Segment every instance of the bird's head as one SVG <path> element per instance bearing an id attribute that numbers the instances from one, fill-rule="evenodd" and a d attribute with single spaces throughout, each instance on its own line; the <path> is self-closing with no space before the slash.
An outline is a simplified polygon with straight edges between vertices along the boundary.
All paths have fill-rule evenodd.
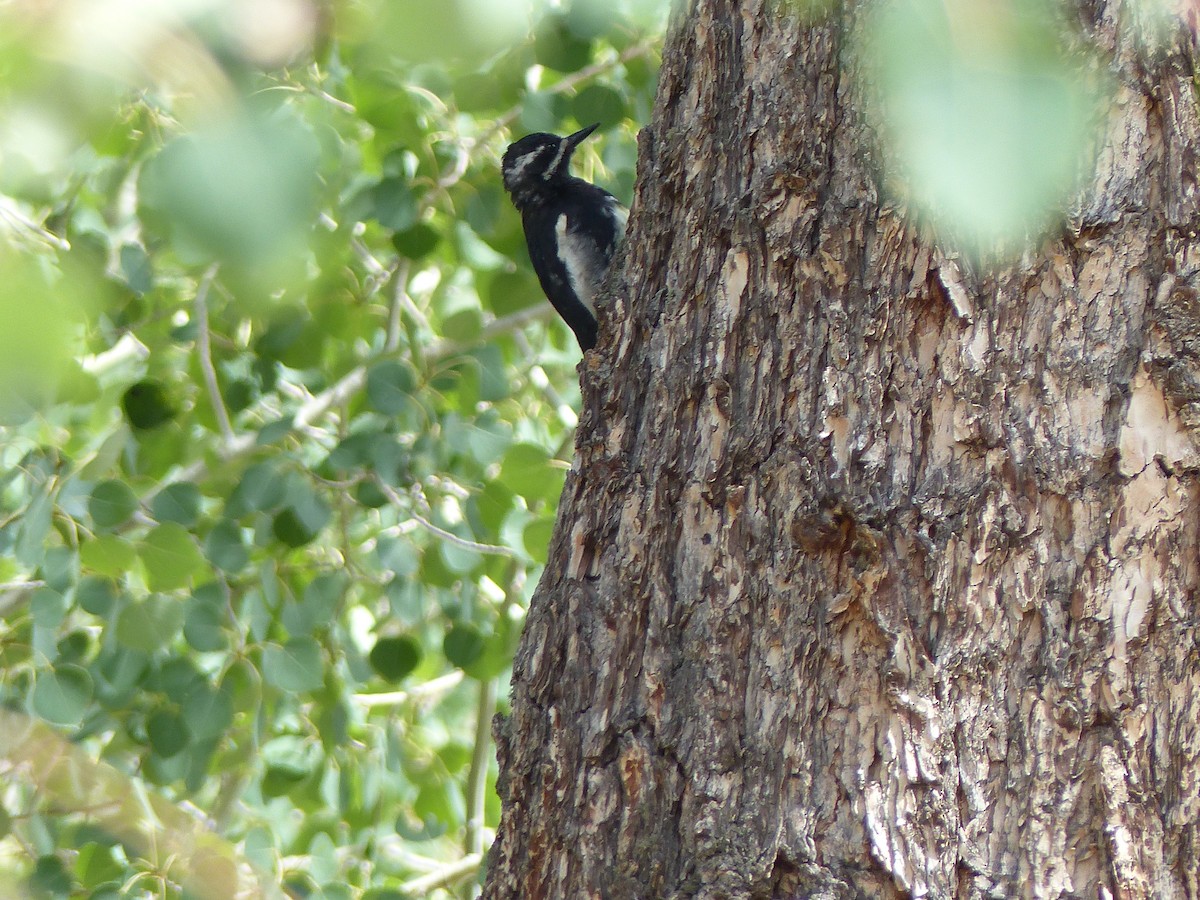
<path id="1" fill-rule="evenodd" d="M 511 144 L 504 153 L 501 166 L 505 187 L 515 199 L 537 195 L 544 188 L 568 176 L 570 159 L 576 147 L 597 128 L 599 124 L 594 124 L 565 137 L 561 137 L 547 133 L 536 133 L 528 135 Z"/>

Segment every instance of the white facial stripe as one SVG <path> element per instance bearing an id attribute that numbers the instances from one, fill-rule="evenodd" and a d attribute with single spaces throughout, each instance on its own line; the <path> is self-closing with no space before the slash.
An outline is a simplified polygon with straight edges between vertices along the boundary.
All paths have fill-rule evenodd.
<path id="1" fill-rule="evenodd" d="M 547 180 L 555 174 L 562 161 L 568 143 L 564 140 L 560 140 L 558 146 L 557 152 L 554 158 L 544 172 L 542 177 Z"/>
<path id="2" fill-rule="evenodd" d="M 524 170 L 541 154 L 543 147 L 536 150 L 518 157 L 514 165 L 508 174 L 508 179 L 514 182 L 519 179 Z"/>

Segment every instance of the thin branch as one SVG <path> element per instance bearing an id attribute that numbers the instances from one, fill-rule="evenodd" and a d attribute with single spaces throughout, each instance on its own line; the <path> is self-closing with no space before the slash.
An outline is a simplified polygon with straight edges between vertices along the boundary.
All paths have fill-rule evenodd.
<path id="1" fill-rule="evenodd" d="M 416 686 L 407 691 L 400 691 L 364 694 L 356 694 L 353 698 L 361 705 L 368 708 L 382 706 L 398 706 L 410 702 L 418 702 L 425 701 L 454 688 L 463 680 L 464 674 L 460 669 Z"/>
<path id="2" fill-rule="evenodd" d="M 483 327 L 478 340 L 467 343 L 443 340 L 434 341 L 425 351 L 425 359 L 430 362 L 435 362 L 467 351 L 495 337 L 517 331 L 530 323 L 551 318 L 553 310 L 549 303 L 539 303 L 520 311 L 494 320 Z"/>
<path id="3" fill-rule="evenodd" d="M 344 403 L 365 385 L 367 365 L 360 365 L 350 371 L 326 390 L 316 395 L 300 407 L 293 420 L 295 427 L 307 427 L 333 407 Z"/>
<path id="4" fill-rule="evenodd" d="M 30 590 L 46 586 L 45 580 L 30 580 L 28 581 L 16 581 L 0 583 L 0 593 L 18 590 Z"/>
<path id="5" fill-rule="evenodd" d="M 465 851 L 472 855 L 481 855 L 484 850 L 484 815 L 488 764 L 491 757 L 491 722 L 495 711 L 497 692 L 497 683 L 494 677 L 480 683 L 476 715 L 476 722 L 473 753 L 467 783 L 466 799 L 467 803 Z"/>
<path id="6" fill-rule="evenodd" d="M 478 870 L 483 858 L 481 854 L 471 854 L 458 861 L 447 865 L 431 873 L 413 879 L 400 885 L 399 889 L 401 893 L 411 895 L 423 895 L 453 882 Z"/>
<path id="7" fill-rule="evenodd" d="M 401 257 L 392 275 L 393 280 L 392 297 L 389 305 L 384 347 L 385 352 L 391 352 L 399 349 L 401 334 L 401 312 L 414 305 L 408 295 L 407 286 L 410 264 L 407 258 Z"/>
<path id="8" fill-rule="evenodd" d="M 207 392 L 225 444 L 230 445 L 236 438 L 230 419 L 220 392 L 211 352 L 207 300 L 210 289 L 219 267 L 215 264 L 207 269 L 202 278 L 196 293 L 194 308 L 197 330 L 197 350 Z"/>
<path id="9" fill-rule="evenodd" d="M 411 507 L 408 512 L 409 517 L 431 533 L 449 543 L 464 549 L 483 554 L 513 558 L 515 553 L 506 547 L 476 542 L 459 536 L 434 524 Z M 376 478 L 376 483 L 393 504 L 401 508 L 407 505 L 405 498 L 383 480 Z"/>

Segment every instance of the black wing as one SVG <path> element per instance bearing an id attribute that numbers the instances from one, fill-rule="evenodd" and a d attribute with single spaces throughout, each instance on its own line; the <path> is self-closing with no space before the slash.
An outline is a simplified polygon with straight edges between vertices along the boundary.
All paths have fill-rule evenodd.
<path id="1" fill-rule="evenodd" d="M 575 334 L 583 351 L 593 349 L 597 338 L 597 327 L 592 300 L 612 259 L 616 245 L 623 233 L 624 211 L 612 196 L 598 187 L 574 178 L 557 201 L 531 210 L 523 217 L 526 236 L 532 262 L 546 296 Z"/>

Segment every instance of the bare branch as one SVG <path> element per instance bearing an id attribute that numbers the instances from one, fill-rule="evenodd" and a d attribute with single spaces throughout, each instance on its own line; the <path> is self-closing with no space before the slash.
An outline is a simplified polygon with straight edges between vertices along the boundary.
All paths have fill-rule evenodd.
<path id="1" fill-rule="evenodd" d="M 447 865 L 426 875 L 420 876 L 400 885 L 399 892 L 409 895 L 422 895 L 453 882 L 478 870 L 483 858 L 481 854 L 470 854 L 458 861 Z"/>
<path id="2" fill-rule="evenodd" d="M 354 695 L 356 702 L 365 707 L 370 708 L 380 706 L 398 706 L 410 702 L 420 702 L 429 700 L 456 687 L 464 679 L 464 674 L 460 669 L 448 674 L 415 686 L 407 691 L 400 691 Z"/>

